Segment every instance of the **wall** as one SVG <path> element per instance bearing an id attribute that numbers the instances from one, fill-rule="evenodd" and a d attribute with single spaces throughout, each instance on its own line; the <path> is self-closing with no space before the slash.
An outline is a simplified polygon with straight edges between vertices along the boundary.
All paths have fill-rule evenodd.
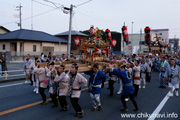
<path id="1" fill-rule="evenodd" d="M 7 31 L 3 29 L 0 29 L 0 34 L 8 33 L 7 32 Z"/>
<path id="2" fill-rule="evenodd" d="M 175 38 L 171 38 L 173 39 L 169 39 L 170 53 L 173 53 L 178 52 L 179 46 L 179 39 Z"/>
<path id="3" fill-rule="evenodd" d="M 3 52 L 10 51 L 10 42 L 5 42 L 1 41 L 0 44 L 0 52 Z M 3 50 L 3 44 L 5 44 L 5 50 Z"/>
<path id="4" fill-rule="evenodd" d="M 164 44 L 169 44 L 169 29 L 152 29 L 151 32 L 151 40 L 155 39 L 153 38 L 156 37 L 156 34 L 162 38 L 162 42 L 166 43 Z"/>
<path id="5" fill-rule="evenodd" d="M 82 40 L 86 40 L 87 37 L 85 36 L 74 36 L 74 34 L 71 38 L 71 50 L 75 50 L 79 49 L 75 44 L 74 40 L 76 37 L 80 39 L 80 40 L 84 39 Z M 64 39 L 68 41 L 68 36 L 57 36 L 57 37 Z"/>
<path id="6" fill-rule="evenodd" d="M 133 34 L 133 37 L 132 34 L 129 34 L 129 41 L 134 41 L 132 43 L 132 47 L 135 46 L 139 46 L 139 50 L 140 48 L 140 39 L 141 37 L 141 41 L 145 41 L 144 36 L 144 34 L 140 35 L 141 34 Z M 125 54 L 129 54 L 130 53 L 131 55 L 131 50 L 128 50 L 128 44 L 127 46 L 125 42 L 124 45 L 124 50 Z M 140 51 L 142 54 L 147 47 L 143 44 L 142 46 L 141 44 L 141 51 Z"/>
<path id="7" fill-rule="evenodd" d="M 39 42 L 31 42 L 27 41 L 29 42 L 24 42 L 24 52 L 33 52 L 33 45 L 36 45 L 36 52 L 40 52 L 41 43 Z"/>
<path id="8" fill-rule="evenodd" d="M 43 52 L 44 54 L 48 54 L 50 51 L 45 52 L 43 51 L 42 50 L 43 46 L 48 47 L 54 47 L 54 51 L 51 52 L 54 53 L 58 56 L 60 52 L 59 51 L 59 43 L 49 43 L 45 42 L 41 43 L 41 42 L 23 41 L 16 41 L 17 45 L 17 49 L 19 50 L 15 51 L 12 51 L 11 49 L 12 45 L 11 47 L 11 42 L 15 43 L 15 41 L 11 41 L 3 42 L 5 41 L 0 41 L 0 54 L 2 53 L 6 53 L 7 55 L 7 59 L 8 57 L 7 61 L 23 61 L 25 56 L 26 58 L 27 54 L 29 54 L 33 57 L 34 56 L 38 56 Z M 65 53 L 66 55 L 67 51 L 67 44 L 61 44 L 61 54 Z M 20 43 L 21 43 L 24 45 L 22 46 L 24 51 L 21 51 L 20 53 Z M 36 52 L 33 52 L 33 45 L 36 45 Z M 4 43 L 5 45 L 5 50 L 2 50 L 2 47 Z"/>
<path id="9" fill-rule="evenodd" d="M 63 53 L 67 53 L 67 44 L 61 44 L 60 49 L 61 47 L 61 52 L 60 50 L 61 54 Z M 55 52 L 59 52 L 59 43 L 55 43 L 54 50 Z"/>

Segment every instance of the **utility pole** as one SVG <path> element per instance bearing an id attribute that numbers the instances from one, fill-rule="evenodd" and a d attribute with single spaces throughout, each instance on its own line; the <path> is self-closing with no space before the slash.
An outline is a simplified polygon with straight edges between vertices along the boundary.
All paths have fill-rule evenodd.
<path id="1" fill-rule="evenodd" d="M 75 6 L 71 4 L 70 7 L 71 8 L 64 7 L 62 6 L 64 10 L 62 11 L 66 14 L 68 14 L 68 10 L 70 13 L 69 27 L 68 43 L 67 46 L 67 52 L 69 55 L 70 57 L 71 45 L 71 35 L 72 23 L 72 19 L 73 7 L 78 7 L 87 3 L 93 0 L 89 0 L 85 2 Z M 48 0 L 43 0 L 50 3 L 51 3 L 55 6 L 57 7 L 55 8 L 60 8 L 55 4 L 58 4 Z"/>
<path id="2" fill-rule="evenodd" d="M 31 30 L 33 30 L 33 0 L 31 0 Z"/>
<path id="3" fill-rule="evenodd" d="M 70 11 L 70 15 L 69 28 L 68 42 L 67 51 L 67 52 L 70 57 L 71 45 L 71 36 L 72 22 L 72 17 L 73 5 L 71 3 L 70 8 L 68 8 L 64 7 L 65 10 L 69 10 Z"/>
<path id="4" fill-rule="evenodd" d="M 132 22 L 132 33 L 131 37 L 132 35 L 131 40 L 131 54 L 133 54 L 133 23 L 135 22 Z"/>
<path id="5" fill-rule="evenodd" d="M 61 57 L 61 41 L 59 39 L 59 57 Z"/>
<path id="6" fill-rule="evenodd" d="M 140 30 L 140 53 L 141 51 L 141 46 L 142 42 L 141 44 L 142 40 L 142 27 Z"/>
<path id="7" fill-rule="evenodd" d="M 19 21 L 18 25 L 20 28 L 21 30 L 22 28 L 22 17 L 21 19 L 22 14 L 21 9 L 22 7 L 20 2 L 19 6 L 15 7 L 18 8 L 20 21 Z"/>
<path id="8" fill-rule="evenodd" d="M 123 54 L 125 54 L 124 42 L 124 39 L 123 42 Z M 125 27 L 125 23 L 124 21 L 124 25 Z M 121 38 L 122 38 L 122 37 L 121 36 Z"/>

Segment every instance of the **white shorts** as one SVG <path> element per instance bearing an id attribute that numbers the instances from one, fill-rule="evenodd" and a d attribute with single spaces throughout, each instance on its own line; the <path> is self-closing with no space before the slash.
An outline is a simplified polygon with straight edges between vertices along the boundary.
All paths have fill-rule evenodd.
<path id="1" fill-rule="evenodd" d="M 174 86 L 176 88 L 174 89 L 179 88 L 179 84 L 176 84 L 168 83 L 168 87 L 171 88 Z"/>

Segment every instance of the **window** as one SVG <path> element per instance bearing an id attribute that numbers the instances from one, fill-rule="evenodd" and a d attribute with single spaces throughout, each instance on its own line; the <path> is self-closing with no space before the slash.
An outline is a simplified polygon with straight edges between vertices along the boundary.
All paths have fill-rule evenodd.
<path id="1" fill-rule="evenodd" d="M 36 52 L 36 45 L 33 45 L 33 52 Z"/>
<path id="2" fill-rule="evenodd" d="M 159 33 L 159 35 L 162 35 L 162 33 Z"/>
<path id="3" fill-rule="evenodd" d="M 5 44 L 3 44 L 2 47 L 3 50 L 5 50 Z"/>

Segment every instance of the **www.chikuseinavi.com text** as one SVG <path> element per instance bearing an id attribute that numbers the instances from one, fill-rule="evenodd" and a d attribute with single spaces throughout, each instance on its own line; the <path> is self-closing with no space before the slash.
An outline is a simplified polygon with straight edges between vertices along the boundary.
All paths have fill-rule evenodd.
<path id="1" fill-rule="evenodd" d="M 166 112 L 168 113 L 164 113 L 158 114 L 160 113 L 156 114 L 150 114 L 146 112 L 139 112 L 141 113 L 134 114 L 130 114 L 126 113 L 122 114 L 121 112 L 120 116 L 121 114 L 121 118 L 178 118 L 178 114 L 174 112 L 170 113 Z"/>

